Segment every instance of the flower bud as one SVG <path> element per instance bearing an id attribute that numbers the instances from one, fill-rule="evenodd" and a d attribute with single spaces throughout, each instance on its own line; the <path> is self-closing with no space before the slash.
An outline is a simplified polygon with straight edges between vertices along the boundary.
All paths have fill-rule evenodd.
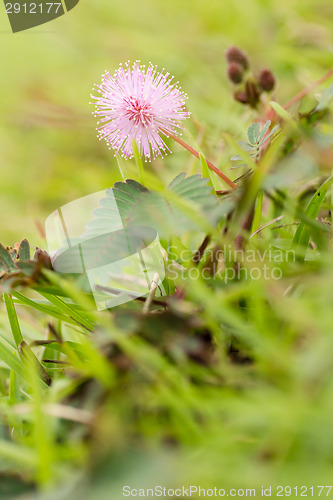
<path id="1" fill-rule="evenodd" d="M 228 67 L 228 77 L 230 81 L 236 84 L 241 83 L 241 82 L 243 78 L 244 69 L 240 64 L 235 62 L 231 62 Z"/>
<path id="2" fill-rule="evenodd" d="M 249 62 L 246 54 L 240 49 L 234 46 L 230 46 L 226 51 L 225 54 L 226 60 L 230 63 L 237 63 L 242 66 L 244 70 L 248 69 L 249 65 Z"/>
<path id="3" fill-rule="evenodd" d="M 261 87 L 264 91 L 269 92 L 274 89 L 275 83 L 275 78 L 272 72 L 268 69 L 264 69 L 260 71 L 259 79 L 259 83 Z"/>

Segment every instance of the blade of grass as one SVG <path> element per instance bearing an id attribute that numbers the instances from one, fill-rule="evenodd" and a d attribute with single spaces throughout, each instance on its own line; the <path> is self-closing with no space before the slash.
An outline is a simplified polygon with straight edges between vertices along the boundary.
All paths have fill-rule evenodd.
<path id="1" fill-rule="evenodd" d="M 209 179 L 208 185 L 210 185 L 214 190 L 215 191 L 213 179 L 213 177 L 209 168 L 208 167 L 207 162 L 204 156 L 200 153 L 199 152 L 202 171 L 202 176 Z"/>
<path id="2" fill-rule="evenodd" d="M 302 261 L 304 260 L 306 253 L 307 246 L 308 246 L 311 234 L 309 228 L 305 221 L 301 221 L 295 233 L 292 243 L 291 248 L 295 250 L 297 258 Z M 333 175 L 326 180 L 313 196 L 307 206 L 305 210 L 304 215 L 311 220 L 315 221 L 316 218 L 319 212 L 320 207 L 323 202 L 326 195 L 333 181 Z"/>
<path id="3" fill-rule="evenodd" d="M 259 229 L 260 225 L 262 211 L 263 199 L 263 192 L 259 190 L 257 197 L 255 208 L 255 210 L 252 227 L 251 232 L 252 234 L 257 232 L 256 231 Z"/>
<path id="4" fill-rule="evenodd" d="M 24 379 L 26 378 L 25 376 L 25 372 L 24 367 L 22 361 L 18 359 L 9 347 L 6 341 L 0 337 L 0 359 L 10 368 L 17 374 Z"/>
<path id="5" fill-rule="evenodd" d="M 17 383 L 17 376 L 15 371 L 10 369 L 9 393 L 9 404 L 12 405 L 16 403 L 17 403 L 18 399 L 19 391 L 19 387 Z"/>
<path id="6" fill-rule="evenodd" d="M 50 305 L 50 306 L 42 304 L 26 297 L 20 293 L 15 291 L 12 295 L 17 299 L 19 304 L 31 307 L 43 313 L 60 320 L 77 326 L 77 321 L 74 320 L 66 315 L 61 314 L 56 307 Z"/>
<path id="7" fill-rule="evenodd" d="M 9 397 L 8 401 L 10 407 L 20 402 L 20 390 L 21 380 L 17 375 L 14 370 L 10 370 L 9 387 Z M 8 416 L 8 424 L 11 430 L 18 434 L 22 438 L 23 434 L 22 418 L 21 417 L 10 414 Z"/>
<path id="8" fill-rule="evenodd" d="M 57 296 L 48 294 L 40 291 L 39 293 L 57 307 L 61 311 L 68 315 L 78 323 L 82 325 L 85 328 L 91 331 L 93 328 L 93 324 L 91 323 L 81 314 L 72 305 L 65 302 Z"/>
<path id="9" fill-rule="evenodd" d="M 15 342 L 17 348 L 23 340 L 23 338 L 18 320 L 14 304 L 12 298 L 12 296 L 8 294 L 4 294 L 4 299 L 6 307 L 8 317 L 13 336 Z"/>
<path id="10" fill-rule="evenodd" d="M 40 362 L 36 363 L 36 358 L 30 349 L 25 344 L 24 349 L 25 362 L 27 373 L 31 386 L 31 394 L 33 406 L 31 414 L 33 417 L 33 432 L 34 448 L 37 454 L 36 474 L 39 485 L 45 485 L 50 482 L 53 472 L 54 455 L 55 451 L 54 433 L 55 427 L 54 422 L 54 418 L 44 413 L 42 405 L 47 402 L 47 394 L 43 385 L 40 370 Z"/>
<path id="11" fill-rule="evenodd" d="M 32 351 L 30 347 L 24 342 L 26 341 L 22 341 L 19 347 L 20 352 L 22 356 L 22 358 L 28 365 L 32 365 L 35 367 L 36 371 L 41 379 L 46 385 L 50 386 L 52 382 L 51 378 L 43 367 L 38 359 Z"/>
<path id="12" fill-rule="evenodd" d="M 34 467 L 36 463 L 36 455 L 35 451 L 31 448 L 25 447 L 15 444 L 9 442 L 9 441 L 2 439 L 0 442 L 0 457 L 15 463 L 30 467 Z"/>

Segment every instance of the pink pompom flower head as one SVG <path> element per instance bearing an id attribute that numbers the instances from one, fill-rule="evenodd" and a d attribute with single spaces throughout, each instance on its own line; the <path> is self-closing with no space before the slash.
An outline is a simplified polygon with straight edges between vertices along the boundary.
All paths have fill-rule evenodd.
<path id="1" fill-rule="evenodd" d="M 158 72 L 157 67 L 149 63 L 148 68 L 136 61 L 131 67 L 130 63 L 121 64 L 112 77 L 107 70 L 102 77 L 101 85 L 95 85 L 94 90 L 99 96 L 90 95 L 95 101 L 96 110 L 94 114 L 99 118 L 98 127 L 98 135 L 100 140 L 105 139 L 110 149 L 114 149 L 116 154 L 120 153 L 125 158 L 132 158 L 134 154 L 132 142 L 136 142 L 140 155 L 149 161 L 159 155 L 163 157 L 169 150 L 162 138 L 161 135 L 177 135 L 182 128 L 179 122 L 189 117 L 190 113 L 185 110 L 186 94 L 181 91 L 178 82 L 172 83 L 174 77 L 170 77 L 170 73 Z"/>

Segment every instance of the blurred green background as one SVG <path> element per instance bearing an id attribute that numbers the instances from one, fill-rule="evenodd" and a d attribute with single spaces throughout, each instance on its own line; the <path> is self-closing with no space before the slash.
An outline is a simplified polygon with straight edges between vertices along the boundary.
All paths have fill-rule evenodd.
<path id="1" fill-rule="evenodd" d="M 0 241 L 5 244 L 12 244 L 27 236 L 32 244 L 45 246 L 37 224 L 44 225 L 45 217 L 59 205 L 110 186 L 117 166 L 112 153 L 96 139 L 95 122 L 89 105 L 91 89 L 106 68 L 112 73 L 121 61 L 140 59 L 144 63 L 151 61 L 175 76 L 189 96 L 188 105 L 194 119 L 201 124 L 200 141 L 205 154 L 214 160 L 223 157 L 222 130 L 227 130 L 241 139 L 253 116 L 231 98 L 231 87 L 226 79 L 225 50 L 230 44 L 238 45 L 247 51 L 255 69 L 267 66 L 273 70 L 279 82 L 275 96 L 281 103 L 325 72 L 332 62 L 333 9 L 331 0 L 258 0 L 208 1 L 160 0 L 122 1 L 100 0 L 93 2 L 81 1 L 72 11 L 52 22 L 17 34 L 12 34 L 3 3 L 0 7 L 0 58 L 1 62 L 0 105 L 0 156 L 1 160 L 0 201 L 1 218 Z M 172 145 L 174 154 L 149 166 L 166 182 L 193 160 L 176 145 Z M 193 134 L 198 132 L 189 124 Z"/>

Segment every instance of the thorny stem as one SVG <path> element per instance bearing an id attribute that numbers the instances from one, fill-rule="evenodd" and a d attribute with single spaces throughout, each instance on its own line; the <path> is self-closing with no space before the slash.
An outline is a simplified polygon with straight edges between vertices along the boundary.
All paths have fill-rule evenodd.
<path id="1" fill-rule="evenodd" d="M 200 156 L 198 152 L 193 148 L 177 136 L 162 128 L 162 132 L 166 134 L 166 135 L 174 140 L 197 158 L 200 159 Z M 235 183 L 230 180 L 227 176 L 211 163 L 210 161 L 206 160 L 208 167 L 212 170 L 228 184 L 233 189 L 237 187 Z"/>
<path id="2" fill-rule="evenodd" d="M 207 235 L 204 239 L 200 246 L 196 252 L 192 260 L 195 265 L 198 265 L 205 251 L 211 240 L 211 236 L 209 235 Z"/>
<path id="3" fill-rule="evenodd" d="M 217 190 L 216 193 L 217 195 L 222 196 L 226 195 L 226 194 L 230 193 L 230 190 Z"/>

